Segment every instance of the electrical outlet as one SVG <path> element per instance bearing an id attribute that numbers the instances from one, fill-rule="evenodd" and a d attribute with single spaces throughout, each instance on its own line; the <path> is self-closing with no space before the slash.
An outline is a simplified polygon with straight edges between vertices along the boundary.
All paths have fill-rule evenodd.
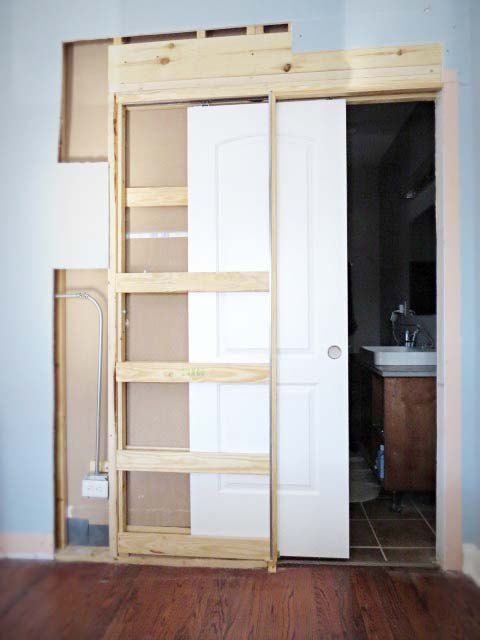
<path id="1" fill-rule="evenodd" d="M 105 474 L 97 475 L 91 474 L 84 477 L 82 481 L 82 497 L 97 498 L 103 499 L 108 498 L 108 478 Z"/>

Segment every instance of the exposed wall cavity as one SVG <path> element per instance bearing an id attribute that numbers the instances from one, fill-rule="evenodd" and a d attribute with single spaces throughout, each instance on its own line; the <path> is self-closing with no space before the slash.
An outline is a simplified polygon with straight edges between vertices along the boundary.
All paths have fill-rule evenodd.
<path id="1" fill-rule="evenodd" d="M 59 146 L 59 162 L 107 161 L 108 153 L 107 145 L 108 129 L 108 48 L 113 42 L 113 38 L 108 39 L 79 41 L 63 43 L 63 78 Z M 134 43 L 189 39 L 200 37 L 242 36 L 248 33 L 272 33 L 289 31 L 288 23 L 196 31 L 128 36 L 122 38 L 122 43 Z"/>
<path id="2" fill-rule="evenodd" d="M 98 40 L 63 44 L 63 84 L 62 107 L 59 149 L 59 161 L 64 162 L 93 161 L 106 161 L 108 153 L 107 146 L 108 118 L 108 47 L 113 40 Z"/>

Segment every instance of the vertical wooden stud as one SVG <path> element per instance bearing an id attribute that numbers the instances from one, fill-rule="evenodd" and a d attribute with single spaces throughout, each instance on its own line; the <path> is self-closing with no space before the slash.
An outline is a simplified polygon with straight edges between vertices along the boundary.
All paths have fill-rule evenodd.
<path id="1" fill-rule="evenodd" d="M 116 331 L 117 314 L 116 303 L 117 236 L 117 149 L 117 112 L 118 106 L 115 96 L 111 94 L 109 98 L 109 168 L 110 190 L 110 219 L 108 289 L 108 449 L 109 471 L 109 543 L 111 555 L 116 558 L 118 554 L 118 520 L 116 456 L 117 444 L 117 422 L 115 392 L 115 371 L 117 344 Z"/>
<path id="2" fill-rule="evenodd" d="M 126 156 L 126 111 L 124 106 L 119 106 L 117 117 L 117 165 L 116 169 L 117 189 L 117 273 L 124 273 L 126 268 L 125 245 L 126 217 L 125 202 L 125 180 L 126 172 L 125 168 Z M 124 362 L 126 354 L 126 337 L 125 333 L 126 305 L 126 294 L 117 293 L 116 301 L 117 315 L 116 333 L 117 341 L 117 362 Z M 122 451 L 126 445 L 126 384 L 119 382 L 117 386 L 117 448 Z M 119 532 L 125 532 L 127 519 L 126 510 L 126 473 L 121 471 L 118 474 L 118 524 Z"/>
<path id="3" fill-rule="evenodd" d="M 62 49 L 62 86 L 61 91 L 60 122 L 58 148 L 58 162 L 65 162 L 67 154 L 67 134 L 68 136 L 67 127 L 67 95 L 68 51 L 68 43 L 64 43 Z"/>
<path id="4" fill-rule="evenodd" d="M 54 431 L 55 453 L 55 547 L 61 549 L 65 547 L 67 543 L 66 513 L 68 496 L 67 491 L 67 468 L 66 461 L 67 451 L 66 406 L 66 311 L 65 300 L 56 299 L 54 305 L 54 365 L 55 387 L 55 427 Z M 66 270 L 56 270 L 54 278 L 54 293 L 66 293 Z"/>
<path id="5" fill-rule="evenodd" d="M 260 34 L 264 33 L 264 26 L 262 25 L 248 25 L 246 28 L 246 34 L 249 35 L 253 35 Z"/>
<path id="6" fill-rule="evenodd" d="M 270 312 L 271 319 L 270 346 L 270 478 L 270 554 L 269 571 L 275 572 L 278 553 L 277 458 L 277 152 L 276 113 L 276 96 L 270 91 L 269 96 L 269 188 L 270 222 Z"/>

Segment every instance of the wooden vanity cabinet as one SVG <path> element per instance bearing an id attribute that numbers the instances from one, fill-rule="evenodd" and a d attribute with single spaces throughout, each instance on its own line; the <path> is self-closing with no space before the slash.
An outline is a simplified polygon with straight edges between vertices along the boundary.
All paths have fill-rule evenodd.
<path id="1" fill-rule="evenodd" d="M 436 379 L 432 377 L 382 377 L 368 370 L 364 370 L 362 385 L 363 406 L 362 411 L 362 441 L 372 466 L 375 464 L 377 452 L 380 444 L 384 443 L 385 468 L 383 485 L 387 491 L 431 491 L 435 489 L 436 464 Z"/>

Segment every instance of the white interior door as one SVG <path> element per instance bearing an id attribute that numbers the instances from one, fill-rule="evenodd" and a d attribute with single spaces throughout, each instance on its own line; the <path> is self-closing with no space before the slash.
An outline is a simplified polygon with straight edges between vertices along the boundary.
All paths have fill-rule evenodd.
<path id="1" fill-rule="evenodd" d="M 188 118 L 189 249 L 188 260 L 190 271 L 269 271 L 268 148 L 265 141 L 268 128 L 268 112 L 265 105 L 198 107 L 189 109 Z M 189 361 L 194 362 L 269 362 L 269 332 L 268 328 L 269 300 L 267 293 L 245 293 L 189 293 Z M 269 453 L 268 384 L 190 384 L 190 448 L 194 451 L 214 451 L 256 453 Z M 268 478 L 260 476 L 191 474 L 191 534 L 257 537 L 269 537 L 269 511 Z"/>
<path id="2" fill-rule="evenodd" d="M 278 178 L 278 371 L 279 490 L 279 548 L 281 555 L 312 557 L 348 557 L 348 405 L 346 167 L 345 102 L 338 100 L 280 103 L 277 108 Z M 269 270 L 268 177 L 268 108 L 267 104 L 193 108 L 189 110 L 189 271 Z M 268 294 L 257 293 L 189 294 L 189 345 L 191 362 L 268 362 L 269 328 Z M 198 451 L 268 452 L 268 386 L 262 385 L 190 384 L 190 447 Z M 269 535 L 268 477 L 191 474 L 191 525 L 193 534 L 260 536 Z M 340 358 L 329 358 L 328 349 L 334 345 L 333 356 L 341 352 Z"/>

